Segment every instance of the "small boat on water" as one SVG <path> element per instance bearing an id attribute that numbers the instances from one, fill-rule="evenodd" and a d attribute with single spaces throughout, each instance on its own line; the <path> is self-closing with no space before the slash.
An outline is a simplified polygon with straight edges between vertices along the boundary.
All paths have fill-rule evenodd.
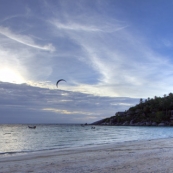
<path id="1" fill-rule="evenodd" d="M 37 128 L 35 127 L 37 126 L 28 126 L 28 128 L 33 129 Z"/>
<path id="2" fill-rule="evenodd" d="M 87 125 L 88 125 L 86 122 L 85 124 L 81 124 L 82 127 L 86 126 Z"/>

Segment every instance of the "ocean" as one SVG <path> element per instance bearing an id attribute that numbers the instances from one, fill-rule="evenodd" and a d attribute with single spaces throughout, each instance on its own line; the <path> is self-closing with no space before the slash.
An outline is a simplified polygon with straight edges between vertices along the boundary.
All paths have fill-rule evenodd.
<path id="1" fill-rule="evenodd" d="M 73 148 L 89 146 L 94 146 L 124 142 L 129 141 L 154 139 L 167 138 L 173 137 L 173 127 L 148 127 L 126 126 L 94 126 L 96 128 L 92 128 L 93 126 L 89 125 L 85 126 L 77 125 L 36 125 L 36 129 L 32 129 L 28 128 L 28 125 L 0 125 L 0 157 L 26 153 L 40 151 L 48 150 Z"/>

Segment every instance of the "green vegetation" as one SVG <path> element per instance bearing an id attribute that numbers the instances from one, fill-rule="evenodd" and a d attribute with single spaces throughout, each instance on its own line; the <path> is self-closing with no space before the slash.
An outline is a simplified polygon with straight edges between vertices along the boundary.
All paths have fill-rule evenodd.
<path id="1" fill-rule="evenodd" d="M 117 112 L 114 117 L 113 115 L 112 117 L 101 120 L 99 124 L 112 125 L 160 125 L 172 125 L 173 123 L 171 120 L 173 117 L 173 95 L 171 92 L 168 96 L 164 95 L 164 97 L 160 97 L 154 96 L 156 97 L 149 99 L 151 98 L 145 99 L 147 100 L 140 99 L 139 104 L 136 105 L 136 106 L 129 108 L 130 109 L 124 112 Z"/>

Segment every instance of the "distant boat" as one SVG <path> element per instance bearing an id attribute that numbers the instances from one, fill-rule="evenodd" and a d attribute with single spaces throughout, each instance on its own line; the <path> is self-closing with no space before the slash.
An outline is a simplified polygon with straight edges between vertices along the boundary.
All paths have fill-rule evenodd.
<path id="1" fill-rule="evenodd" d="M 28 126 L 28 128 L 35 129 L 37 127 L 35 126 Z"/>

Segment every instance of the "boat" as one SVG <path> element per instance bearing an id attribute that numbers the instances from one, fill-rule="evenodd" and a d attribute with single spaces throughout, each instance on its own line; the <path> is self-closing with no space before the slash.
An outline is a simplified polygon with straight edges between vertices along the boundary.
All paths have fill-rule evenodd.
<path id="1" fill-rule="evenodd" d="M 35 129 L 37 127 L 35 126 L 28 126 L 28 128 Z"/>

